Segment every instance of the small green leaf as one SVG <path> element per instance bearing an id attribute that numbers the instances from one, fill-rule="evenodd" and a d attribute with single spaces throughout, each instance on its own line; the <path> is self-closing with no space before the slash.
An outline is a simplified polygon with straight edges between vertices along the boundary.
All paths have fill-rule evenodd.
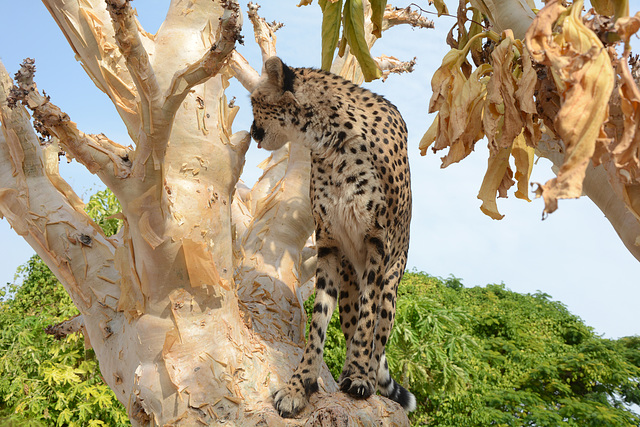
<path id="1" fill-rule="evenodd" d="M 370 2 L 372 10 L 372 18 L 373 30 L 372 32 L 376 37 L 381 38 L 382 36 L 382 25 L 384 12 L 387 4 L 387 0 L 371 0 Z"/>
<path id="2" fill-rule="evenodd" d="M 363 72 L 364 78 L 368 82 L 381 77 L 382 74 L 371 56 L 365 36 L 364 15 L 364 10 L 362 0 L 346 0 L 344 10 L 344 32 L 352 53 L 357 59 Z"/>
<path id="3" fill-rule="evenodd" d="M 334 2 L 326 0 L 318 0 L 323 13 L 322 32 L 322 69 L 328 71 L 330 70 L 339 36 L 342 13 L 342 0 L 338 0 Z"/>

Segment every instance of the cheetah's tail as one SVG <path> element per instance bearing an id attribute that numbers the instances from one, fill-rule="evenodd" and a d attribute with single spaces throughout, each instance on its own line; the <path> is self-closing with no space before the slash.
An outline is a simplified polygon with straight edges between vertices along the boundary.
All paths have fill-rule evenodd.
<path id="1" fill-rule="evenodd" d="M 414 395 L 395 381 L 390 375 L 386 357 L 383 353 L 378 370 L 378 389 L 382 395 L 399 403 L 404 408 L 406 412 L 413 412 L 416 408 L 416 400 Z"/>

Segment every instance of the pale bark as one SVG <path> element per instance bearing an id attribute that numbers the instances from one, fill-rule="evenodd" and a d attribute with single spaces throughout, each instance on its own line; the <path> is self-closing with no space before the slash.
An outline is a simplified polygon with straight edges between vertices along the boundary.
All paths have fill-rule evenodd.
<path id="1" fill-rule="evenodd" d="M 302 353 L 305 319 L 302 304 L 312 291 L 315 257 L 311 235 L 313 228 L 308 192 L 309 153 L 298 145 L 285 146 L 263 163 L 264 174 L 251 190 L 239 181 L 250 139 L 247 131 L 231 132 L 231 125 L 238 107 L 229 107 L 224 94 L 228 76 L 233 75 L 250 91 L 259 79 L 258 73 L 233 49 L 241 21 L 236 1 L 172 2 L 164 22 L 155 36 L 144 32 L 127 0 L 87 0 L 80 2 L 43 0 L 96 86 L 110 97 L 127 128 L 135 148 L 129 149 L 102 135 L 84 135 L 68 116 L 37 90 L 29 66 L 15 83 L 27 90 L 12 97 L 28 106 L 52 141 L 41 145 L 24 106 L 6 107 L 12 83 L 5 69 L 0 66 L 0 213 L 46 262 L 74 300 L 82 316 L 60 328 L 70 332 L 82 328 L 99 361 L 102 376 L 127 409 L 133 425 L 208 425 L 222 421 L 238 425 L 373 425 L 408 425 L 407 416 L 397 404 L 379 396 L 357 401 L 336 392 L 337 385 L 326 368 L 320 373 L 320 391 L 297 420 L 282 420 L 272 406 L 271 393 L 288 380 Z M 122 205 L 123 229 L 109 239 L 83 211 L 83 203 L 58 173 L 58 152 L 63 149 L 93 172 L 114 192 Z M 253 9 L 250 17 L 265 58 L 275 53 L 273 30 Z"/>

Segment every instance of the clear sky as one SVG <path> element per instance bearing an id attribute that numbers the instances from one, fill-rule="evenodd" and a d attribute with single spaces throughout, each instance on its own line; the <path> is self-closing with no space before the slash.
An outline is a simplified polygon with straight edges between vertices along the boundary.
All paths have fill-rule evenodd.
<path id="1" fill-rule="evenodd" d="M 417 64 L 412 75 L 392 75 L 385 83 L 374 82 L 365 86 L 385 96 L 398 106 L 408 125 L 414 206 L 408 267 L 440 277 L 457 276 L 468 287 L 502 282 L 512 290 L 525 293 L 543 292 L 564 303 L 598 333 L 611 338 L 640 334 L 640 263 L 629 254 L 604 216 L 589 199 L 560 201 L 558 210 L 542 222 L 543 201 L 535 200 L 530 203 L 514 198 L 512 190 L 508 199 L 499 199 L 498 206 L 505 219 L 496 222 L 480 212 L 477 196 L 487 165 L 486 142 L 479 142 L 474 153 L 459 164 L 440 170 L 440 155 L 419 156 L 418 142 L 434 118 L 426 113 L 431 92 L 430 79 L 448 50 L 444 39 L 455 19 L 430 15 L 435 22 L 436 30 L 416 30 L 394 27 L 374 46 L 373 55 L 387 54 L 406 61 L 417 56 Z M 11 1 L 0 0 L 0 58 L 12 75 L 24 57 L 36 58 L 36 81 L 82 130 L 89 133 L 103 132 L 115 141 L 127 146 L 131 141 L 108 98 L 94 86 L 74 57 L 73 52 L 41 2 L 34 0 Z M 278 31 L 278 54 L 291 66 L 319 66 L 321 13 L 316 1 L 312 6 L 296 8 L 297 0 L 265 0 L 260 12 L 269 21 L 278 20 L 286 25 Z M 6 220 L 0 220 L 0 285 L 12 281 L 16 268 L 34 252 L 9 226 Z M 61 165 L 62 174 L 85 200 L 104 186 L 74 163 Z M 163 19 L 169 1 L 136 0 L 133 4 L 138 10 L 140 20 L 147 31 L 155 32 Z M 226 91 L 229 98 L 235 96 L 241 111 L 235 121 L 234 130 L 248 129 L 251 121 L 247 92 L 236 83 Z M 248 152 L 243 179 L 251 185 L 262 172 L 255 166 L 268 155 L 253 144 Z M 260 67 L 260 55 L 245 19 L 245 45 L 238 48 L 254 67 Z M 534 168 L 531 181 L 543 183 L 554 176 L 547 161 L 541 159 Z M 458 1 L 446 0 L 451 10 L 456 11 Z M 393 5 L 406 6 L 410 1 L 401 1 Z M 637 38 L 633 41 L 637 52 L 640 44 Z M 424 0 L 419 5 L 430 9 Z"/>

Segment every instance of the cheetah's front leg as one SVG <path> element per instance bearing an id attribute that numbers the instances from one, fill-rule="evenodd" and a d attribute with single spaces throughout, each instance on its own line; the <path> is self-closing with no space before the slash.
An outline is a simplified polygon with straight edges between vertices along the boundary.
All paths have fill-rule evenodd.
<path id="1" fill-rule="evenodd" d="M 309 336 L 301 361 L 286 386 L 273 394 L 274 405 L 282 417 L 293 417 L 307 405 L 309 395 L 318 390 L 317 381 L 323 361 L 323 348 L 326 336 L 326 331 L 336 304 L 338 281 L 338 265 L 337 250 L 335 246 L 326 247 L 319 244 L 318 253 L 318 264 L 316 274 L 316 295 Z"/>
<path id="2" fill-rule="evenodd" d="M 356 330 L 347 345 L 347 353 L 344 367 L 340 379 L 340 387 L 342 391 L 358 398 L 367 398 L 375 392 L 377 381 L 377 369 L 380 359 L 372 360 L 374 349 L 374 337 L 378 319 L 378 313 L 384 281 L 384 266 L 386 255 L 384 240 L 384 230 L 380 228 L 376 233 L 365 236 L 366 253 L 367 259 L 365 270 L 359 286 L 359 306 Z"/>

